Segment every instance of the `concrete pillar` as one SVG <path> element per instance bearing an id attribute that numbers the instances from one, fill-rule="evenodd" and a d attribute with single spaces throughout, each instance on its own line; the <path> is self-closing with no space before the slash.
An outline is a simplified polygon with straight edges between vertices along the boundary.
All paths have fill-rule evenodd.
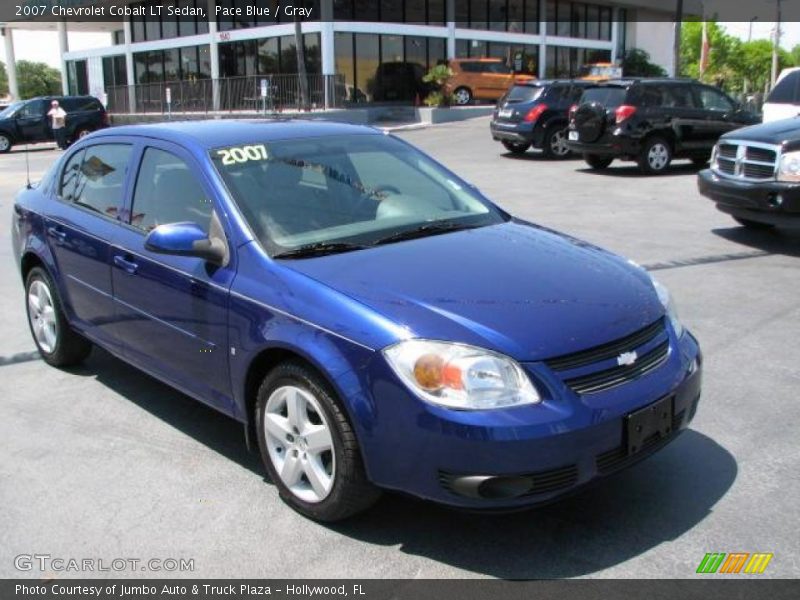
<path id="1" fill-rule="evenodd" d="M 455 18 L 455 0 L 446 0 L 446 5 L 447 41 L 447 56 L 448 60 L 456 58 L 456 44 L 455 31 L 456 27 Z"/>
<path id="2" fill-rule="evenodd" d="M 133 54 L 132 49 L 132 26 L 129 17 L 126 17 L 123 23 L 124 46 L 126 66 L 126 76 L 128 87 L 128 112 L 132 113 L 136 111 L 136 92 L 135 83 L 136 85 Z"/>
<path id="3" fill-rule="evenodd" d="M 6 61 L 6 66 L 10 96 L 12 100 L 19 100 L 20 98 L 16 67 L 16 62 L 14 50 L 13 35 L 13 30 L 7 27 L 2 30 L 4 41 Z"/>
<path id="4" fill-rule="evenodd" d="M 539 50 L 539 61 L 537 78 L 544 79 L 546 76 L 547 28 L 546 0 L 539 0 L 539 33 L 540 37 Z"/>
<path id="5" fill-rule="evenodd" d="M 62 93 L 67 96 L 70 92 L 68 83 L 67 68 L 67 64 L 64 57 L 69 51 L 69 45 L 66 21 L 57 21 L 57 28 L 59 44 L 61 71 L 62 89 Z"/>
<path id="6" fill-rule="evenodd" d="M 215 13 L 215 0 L 208 0 L 208 5 L 207 9 L 209 28 L 209 54 L 211 65 L 212 91 L 212 107 L 215 112 L 220 110 L 220 68 L 218 38 L 218 28 Z"/>

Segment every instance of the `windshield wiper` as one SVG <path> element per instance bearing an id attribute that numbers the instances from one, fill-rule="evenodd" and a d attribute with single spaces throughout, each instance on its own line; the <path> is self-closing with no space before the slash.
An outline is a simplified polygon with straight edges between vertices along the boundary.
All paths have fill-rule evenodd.
<path id="1" fill-rule="evenodd" d="M 448 222 L 435 222 L 423 224 L 414 228 L 397 232 L 377 240 L 371 245 L 379 245 L 418 238 L 443 233 L 462 230 L 473 229 L 481 226 L 477 225 L 470 225 Z"/>
<path id="2" fill-rule="evenodd" d="M 298 258 L 320 256 L 363 249 L 367 247 L 363 245 L 344 242 L 318 242 L 300 246 L 296 248 L 275 254 L 272 258 Z"/>

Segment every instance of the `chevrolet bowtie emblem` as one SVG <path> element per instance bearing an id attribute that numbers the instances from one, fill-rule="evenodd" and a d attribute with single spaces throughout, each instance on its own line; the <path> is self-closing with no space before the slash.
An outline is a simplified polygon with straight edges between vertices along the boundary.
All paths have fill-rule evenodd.
<path id="1" fill-rule="evenodd" d="M 638 357 L 637 353 L 634 351 L 632 352 L 627 352 L 620 354 L 617 358 L 617 362 L 619 366 L 628 366 L 633 365 L 636 361 Z"/>

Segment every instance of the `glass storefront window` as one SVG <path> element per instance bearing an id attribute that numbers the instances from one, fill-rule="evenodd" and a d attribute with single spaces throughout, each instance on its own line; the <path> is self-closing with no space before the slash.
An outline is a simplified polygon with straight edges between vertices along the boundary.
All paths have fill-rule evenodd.
<path id="1" fill-rule="evenodd" d="M 380 63 L 379 36 L 372 34 L 355 34 L 355 85 L 356 89 L 354 93 L 357 100 L 361 98 L 369 102 L 372 98 L 372 91 L 374 88 L 374 79 L 377 68 Z"/>
<path id="2" fill-rule="evenodd" d="M 164 51 L 164 81 L 175 81 L 180 79 L 180 58 L 178 49 L 169 49 Z"/>

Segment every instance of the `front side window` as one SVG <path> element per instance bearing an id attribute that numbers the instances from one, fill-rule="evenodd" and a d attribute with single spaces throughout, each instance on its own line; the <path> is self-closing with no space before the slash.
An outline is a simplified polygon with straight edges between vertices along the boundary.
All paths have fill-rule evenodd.
<path id="1" fill-rule="evenodd" d="M 396 139 L 381 135 L 350 135 L 344 136 L 250 144 L 213 150 L 211 157 L 249 225 L 268 252 L 275 255 L 312 244 L 346 243 L 363 246 L 384 243 L 390 238 L 423 227 L 471 228 L 502 222 L 506 217 L 469 187 L 419 152 Z"/>
<path id="2" fill-rule="evenodd" d="M 60 191 L 61 198 L 66 201 L 106 216 L 116 218 L 123 199 L 124 184 L 132 149 L 129 144 L 99 144 L 78 152 L 69 159 L 62 173 Z"/>
<path id="3" fill-rule="evenodd" d="M 193 222 L 208 232 L 212 209 L 212 204 L 203 189 L 195 174 L 184 160 L 169 152 L 155 148 L 146 148 L 137 177 L 131 214 L 131 225 L 145 232 L 149 232 L 159 225 L 182 222 Z"/>
<path id="4" fill-rule="evenodd" d="M 733 110 L 733 105 L 729 98 L 721 92 L 713 88 L 707 87 L 701 87 L 699 90 L 700 103 L 702 107 L 707 110 L 726 112 Z"/>
<path id="5" fill-rule="evenodd" d="M 33 100 L 23 105 L 17 114 L 17 116 L 22 118 L 39 117 L 43 116 L 45 112 L 45 105 L 44 101 L 38 100 Z"/>

